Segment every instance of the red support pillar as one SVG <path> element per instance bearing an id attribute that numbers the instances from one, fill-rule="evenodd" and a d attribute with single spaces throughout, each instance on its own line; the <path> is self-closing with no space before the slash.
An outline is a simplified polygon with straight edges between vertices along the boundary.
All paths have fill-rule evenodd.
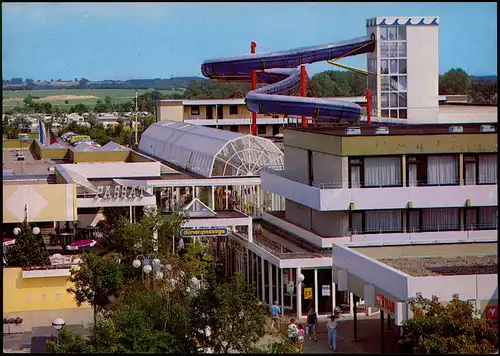
<path id="1" fill-rule="evenodd" d="M 370 88 L 366 90 L 367 109 L 367 122 L 368 126 L 371 126 L 371 100 L 372 100 Z"/>
<path id="2" fill-rule="evenodd" d="M 257 135 L 257 114 L 256 112 L 252 112 L 251 130 L 251 134 L 255 136 Z M 256 70 L 253 70 L 251 74 L 251 90 L 255 90 L 257 85 L 257 81 Z M 256 43 L 252 41 L 251 44 L 251 54 L 255 54 L 256 52 Z"/>
<path id="3" fill-rule="evenodd" d="M 307 73 L 304 65 L 302 65 L 301 68 L 300 75 L 301 95 L 302 97 L 306 97 L 306 85 Z M 301 125 L 303 128 L 307 127 L 307 119 L 305 115 L 301 116 Z"/>

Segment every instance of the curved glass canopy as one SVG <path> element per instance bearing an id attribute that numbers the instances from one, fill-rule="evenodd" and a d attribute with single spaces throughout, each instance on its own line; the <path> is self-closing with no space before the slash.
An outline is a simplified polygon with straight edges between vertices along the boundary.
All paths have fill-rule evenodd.
<path id="1" fill-rule="evenodd" d="M 283 152 L 271 141 L 264 138 L 195 125 L 172 121 L 161 121 L 151 125 L 143 132 L 138 149 L 146 153 L 207 178 L 216 177 L 247 176 L 258 176 L 262 167 L 269 166 L 283 166 Z"/>

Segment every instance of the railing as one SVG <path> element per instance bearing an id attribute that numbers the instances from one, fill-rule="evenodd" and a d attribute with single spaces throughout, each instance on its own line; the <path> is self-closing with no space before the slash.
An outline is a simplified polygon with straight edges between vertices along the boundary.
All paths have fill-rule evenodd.
<path id="1" fill-rule="evenodd" d="M 409 188 L 414 187 L 450 186 L 459 186 L 460 182 L 459 179 L 455 179 L 435 182 L 436 181 L 422 180 L 414 182 L 405 182 L 404 186 L 402 181 L 396 182 L 379 183 L 375 184 L 370 182 L 368 185 L 364 181 L 356 182 L 357 183 L 349 182 L 344 183 L 342 182 L 317 182 L 298 178 L 284 171 L 284 166 L 265 166 L 261 170 L 274 175 L 275 175 L 320 189 L 339 189 L 346 188 L 344 189 L 363 188 L 385 188 L 404 187 Z M 498 185 L 498 180 L 495 181 L 483 183 L 475 184 L 474 185 Z M 467 184 L 467 186 L 473 185 L 474 184 Z"/>
<path id="2" fill-rule="evenodd" d="M 488 224 L 446 224 L 434 226 L 417 227 L 413 226 L 412 227 L 408 227 L 404 230 L 402 226 L 394 227 L 364 228 L 365 229 L 351 228 L 352 235 L 375 234 L 398 233 L 421 233 L 430 232 L 453 231 L 465 231 L 488 230 L 497 230 L 497 223 L 492 223 Z"/>

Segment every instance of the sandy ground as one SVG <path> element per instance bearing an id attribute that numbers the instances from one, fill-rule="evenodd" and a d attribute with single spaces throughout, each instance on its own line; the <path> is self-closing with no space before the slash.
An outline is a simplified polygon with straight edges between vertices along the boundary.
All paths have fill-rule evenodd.
<path id="1" fill-rule="evenodd" d="M 48 96 L 43 98 L 37 99 L 37 101 L 42 102 L 58 101 L 69 100 L 76 100 L 95 99 L 99 99 L 99 97 L 87 95 L 58 95 L 56 96 Z"/>
<path id="2" fill-rule="evenodd" d="M 98 99 L 100 98 L 96 96 L 86 95 L 58 95 L 54 96 L 49 96 L 38 99 L 34 99 L 34 101 L 41 102 L 61 101 L 68 100 L 79 100 L 94 99 Z M 3 101 L 10 102 L 22 101 L 25 99 L 23 98 L 18 98 L 15 97 L 11 98 L 4 98 Z"/>

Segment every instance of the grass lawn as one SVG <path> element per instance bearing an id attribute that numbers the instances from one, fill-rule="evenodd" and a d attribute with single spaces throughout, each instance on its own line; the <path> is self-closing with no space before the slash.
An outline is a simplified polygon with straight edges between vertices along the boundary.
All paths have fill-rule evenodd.
<path id="1" fill-rule="evenodd" d="M 37 102 L 48 102 L 55 106 L 67 108 L 76 104 L 82 103 L 86 105 L 95 105 L 98 99 L 103 101 L 106 96 L 111 97 L 113 103 L 122 103 L 130 101 L 135 98 L 135 89 L 52 89 L 50 90 L 30 90 L 8 91 L 3 91 L 3 106 L 7 109 L 15 107 L 17 105 L 23 106 L 23 99 L 30 95 L 40 97 L 40 100 L 36 99 Z M 138 89 L 138 95 L 153 91 L 155 89 Z M 165 95 L 173 92 L 169 90 L 159 90 Z M 68 100 L 68 104 L 65 104 L 65 100 Z"/>

